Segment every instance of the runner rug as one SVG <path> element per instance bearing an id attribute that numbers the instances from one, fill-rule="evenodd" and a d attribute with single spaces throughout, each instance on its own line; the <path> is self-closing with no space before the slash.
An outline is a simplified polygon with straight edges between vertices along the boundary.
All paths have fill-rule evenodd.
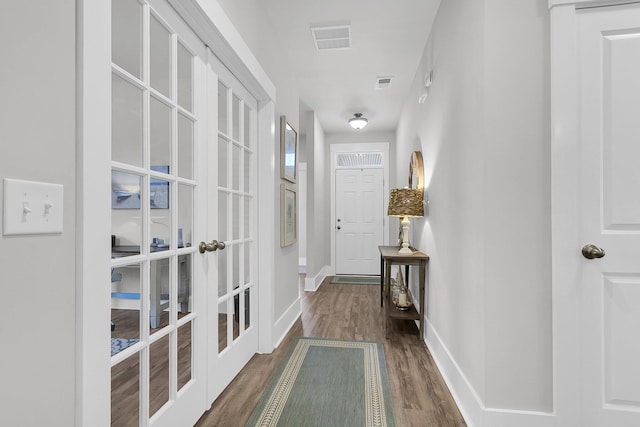
<path id="1" fill-rule="evenodd" d="M 292 344 L 287 356 L 278 368 L 268 387 L 248 421 L 247 426 L 274 426 L 285 427 L 314 426 L 396 426 L 394 417 L 384 354 L 382 344 L 375 342 L 332 340 L 309 338 L 300 338 Z"/>
<path id="2" fill-rule="evenodd" d="M 351 284 L 374 285 L 380 285 L 380 276 L 332 276 L 330 280 L 330 284 Z"/>

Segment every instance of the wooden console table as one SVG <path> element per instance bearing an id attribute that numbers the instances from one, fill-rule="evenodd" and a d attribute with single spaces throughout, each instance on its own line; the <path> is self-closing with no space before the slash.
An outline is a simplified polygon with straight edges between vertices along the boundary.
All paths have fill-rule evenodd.
<path id="1" fill-rule="evenodd" d="M 379 246 L 381 258 L 381 274 L 380 278 L 381 294 L 381 303 L 387 295 L 387 302 L 385 306 L 385 315 L 386 337 L 388 338 L 389 325 L 390 319 L 415 320 L 420 320 L 420 334 L 419 339 L 422 340 L 424 336 L 425 300 L 425 286 L 427 267 L 429 256 L 419 251 L 414 251 L 412 255 L 398 255 L 399 246 Z M 416 310 L 415 305 L 412 305 L 409 310 L 403 311 L 397 310 L 392 302 L 391 289 L 391 282 L 390 278 L 392 265 L 419 266 L 419 296 L 420 312 Z"/>

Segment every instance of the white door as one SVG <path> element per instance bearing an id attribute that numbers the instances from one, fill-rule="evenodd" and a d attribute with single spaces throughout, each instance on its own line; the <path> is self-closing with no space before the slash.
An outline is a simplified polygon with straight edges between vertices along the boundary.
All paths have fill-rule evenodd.
<path id="1" fill-rule="evenodd" d="M 214 241 L 223 242 L 224 248 L 218 245 L 218 249 L 205 255 L 208 273 L 208 401 L 212 402 L 224 389 L 257 351 L 258 342 L 257 313 L 258 302 L 256 237 L 257 233 L 257 146 L 257 101 L 210 51 L 208 68 L 209 124 L 207 166 L 209 172 L 208 189 L 208 244 Z"/>
<path id="2" fill-rule="evenodd" d="M 383 244 L 383 222 L 384 218 L 383 179 L 384 169 L 376 168 L 363 169 L 336 169 L 335 174 L 335 201 L 336 213 L 335 234 L 336 274 L 343 275 L 380 275 L 380 259 L 378 246 Z"/>
<path id="3" fill-rule="evenodd" d="M 640 123 L 640 4 L 588 9 L 578 11 L 580 85 L 581 103 L 580 124 L 582 244 L 592 244 L 604 250 L 604 258 L 585 259 L 598 254 L 595 248 L 582 259 L 582 278 L 579 289 L 581 305 L 581 340 L 583 407 L 582 426 L 640 426 Z"/>
<path id="4" fill-rule="evenodd" d="M 200 256 L 197 252 L 197 237 L 203 233 L 203 224 L 198 214 L 207 172 L 195 162 L 203 148 L 202 140 L 206 130 L 205 75 L 206 49 L 165 0 L 112 0 L 112 194 L 110 203 L 112 224 L 111 299 L 111 425 L 171 426 L 194 424 L 206 408 L 206 335 L 205 294 Z"/>

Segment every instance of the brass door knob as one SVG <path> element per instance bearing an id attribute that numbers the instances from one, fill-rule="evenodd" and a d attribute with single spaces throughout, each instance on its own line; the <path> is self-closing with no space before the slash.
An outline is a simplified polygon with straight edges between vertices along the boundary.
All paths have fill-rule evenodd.
<path id="1" fill-rule="evenodd" d="M 221 250 L 225 249 L 226 245 L 224 242 L 219 242 L 215 240 L 214 240 L 210 243 L 200 242 L 199 247 L 199 252 L 202 254 L 206 252 L 211 252 L 215 251 L 219 249 Z"/>
<path id="2" fill-rule="evenodd" d="M 586 244 L 582 249 L 582 253 L 585 258 L 590 259 L 595 259 L 602 258 L 605 256 L 605 252 L 603 249 L 596 246 L 592 244 Z"/>

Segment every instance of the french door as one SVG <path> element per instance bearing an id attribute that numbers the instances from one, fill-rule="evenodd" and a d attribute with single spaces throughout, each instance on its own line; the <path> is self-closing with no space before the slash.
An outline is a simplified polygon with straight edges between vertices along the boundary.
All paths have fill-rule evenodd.
<path id="1" fill-rule="evenodd" d="M 217 221 L 212 214 L 207 221 L 208 239 L 209 246 L 203 250 L 213 252 L 206 256 L 209 319 L 208 328 L 208 401 L 212 402 L 224 389 L 257 351 L 258 341 L 258 331 L 256 321 L 257 294 L 256 289 L 257 265 L 256 239 L 257 225 L 257 172 L 257 101 L 211 52 L 207 74 L 209 103 L 208 168 L 208 211 L 217 215 Z"/>
<path id="2" fill-rule="evenodd" d="M 165 0 L 112 0 L 112 182 L 111 205 L 112 230 L 111 293 L 111 424 L 119 426 L 193 425 L 206 408 L 206 289 L 197 240 L 205 228 L 203 216 L 198 214 L 204 206 L 203 193 L 207 187 L 205 167 L 198 160 L 202 158 L 207 126 L 206 106 L 206 49 Z"/>

